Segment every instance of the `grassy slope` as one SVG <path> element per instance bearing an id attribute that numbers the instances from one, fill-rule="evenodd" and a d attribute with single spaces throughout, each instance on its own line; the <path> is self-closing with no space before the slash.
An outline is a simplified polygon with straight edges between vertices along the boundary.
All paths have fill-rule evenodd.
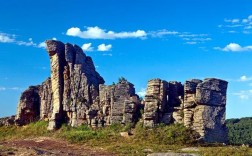
<path id="1" fill-rule="evenodd" d="M 200 147 L 200 145 L 195 144 L 196 133 L 189 129 L 188 129 L 181 125 L 160 126 L 154 129 L 149 129 L 143 128 L 141 124 L 138 124 L 134 130 L 134 135 L 127 138 L 120 136 L 120 132 L 128 131 L 130 126 L 112 125 L 105 128 L 96 129 L 92 129 L 84 125 L 76 128 L 72 128 L 68 126 L 64 125 L 59 130 L 52 132 L 46 130 L 47 126 L 47 122 L 41 121 L 22 127 L 17 127 L 13 126 L 9 127 L 0 127 L 0 141 L 11 139 L 19 139 L 31 137 L 47 136 L 52 137 L 60 138 L 66 140 L 73 143 L 82 144 L 93 147 L 101 147 L 106 150 L 120 155 L 146 155 L 147 151 L 158 152 L 163 152 L 172 151 L 179 152 L 181 148 L 192 146 L 198 146 L 200 150 L 199 152 L 193 152 L 205 155 L 252 155 L 252 151 L 250 148 L 242 147 L 229 146 L 223 147 Z"/>

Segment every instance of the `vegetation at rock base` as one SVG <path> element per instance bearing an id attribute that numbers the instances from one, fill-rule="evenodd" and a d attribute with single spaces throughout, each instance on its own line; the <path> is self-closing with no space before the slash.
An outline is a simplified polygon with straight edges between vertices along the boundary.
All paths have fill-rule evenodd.
<path id="1" fill-rule="evenodd" d="M 200 151 L 191 151 L 192 153 L 197 153 L 203 155 L 246 155 L 252 155 L 252 151 L 251 148 L 238 146 L 205 145 L 199 144 L 196 141 L 198 134 L 192 130 L 187 128 L 180 124 L 173 124 L 168 126 L 162 125 L 158 125 L 155 129 L 143 128 L 141 121 L 131 130 L 131 125 L 127 125 L 115 124 L 102 128 L 96 128 L 94 129 L 84 125 L 74 128 L 67 125 L 63 125 L 61 129 L 54 131 L 47 131 L 48 122 L 42 121 L 30 124 L 22 127 L 10 126 L 6 127 L 4 126 L 0 127 L 0 141 L 8 140 L 13 139 L 21 139 L 38 137 L 43 136 L 50 137 L 67 140 L 72 143 L 89 146 L 95 148 L 102 148 L 107 151 L 112 152 L 118 155 L 145 155 L 149 153 L 158 152 L 166 152 L 170 151 L 179 152 L 186 152 L 180 150 L 185 147 L 196 146 Z M 122 137 L 119 132 L 127 132 L 130 131 L 134 134 L 127 137 Z M 187 154 L 191 152 L 186 150 Z"/>
<path id="2" fill-rule="evenodd" d="M 234 119 L 228 119 L 226 122 L 227 128 L 228 126 L 228 131 L 229 143 L 235 145 L 239 145 L 243 144 L 252 145 L 252 117 L 246 117 L 248 118 Z"/>

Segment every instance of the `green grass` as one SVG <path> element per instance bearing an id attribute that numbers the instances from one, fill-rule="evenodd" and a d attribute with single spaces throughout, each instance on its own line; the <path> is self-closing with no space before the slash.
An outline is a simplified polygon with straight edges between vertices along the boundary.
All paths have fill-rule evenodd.
<path id="1" fill-rule="evenodd" d="M 0 127 L 0 141 L 6 140 L 9 139 L 19 139 L 32 137 L 41 136 L 48 136 L 53 133 L 47 131 L 47 129 L 48 123 L 44 121 L 40 121 L 38 122 L 32 123 L 26 126 L 20 127 L 14 126 L 7 126 L 9 127 L 4 126 Z"/>
<path id="2" fill-rule="evenodd" d="M 86 125 L 82 125 L 78 127 L 74 128 L 67 125 L 63 125 L 62 128 L 56 131 L 47 131 L 48 122 L 40 121 L 39 122 L 33 123 L 23 127 L 9 126 L 11 127 L 0 127 L 0 141 L 2 140 L 32 137 L 48 136 L 66 140 L 70 142 L 88 146 L 94 148 L 102 148 L 107 151 L 112 152 L 118 155 L 147 155 L 148 153 L 159 152 L 166 152 L 170 151 L 177 152 L 186 152 L 179 150 L 186 147 L 198 147 L 201 151 L 191 152 L 200 154 L 204 156 L 209 156 L 213 155 L 218 156 L 227 156 L 232 155 L 243 156 L 252 155 L 252 151 L 251 148 L 235 146 L 219 146 L 215 145 L 204 147 L 200 147 L 204 145 L 199 144 L 195 141 L 198 136 L 198 134 L 192 130 L 187 128 L 180 124 L 173 124 L 168 126 L 160 125 L 155 128 L 151 129 L 143 127 L 141 121 L 132 129 L 133 135 L 125 138 L 125 137 L 120 136 L 120 132 L 130 131 L 131 125 L 123 126 L 119 124 L 115 124 L 102 128 L 91 128 Z"/>

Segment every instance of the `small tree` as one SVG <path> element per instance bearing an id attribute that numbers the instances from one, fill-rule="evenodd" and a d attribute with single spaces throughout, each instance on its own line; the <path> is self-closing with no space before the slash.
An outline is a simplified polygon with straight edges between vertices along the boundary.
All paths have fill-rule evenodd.
<path id="1" fill-rule="evenodd" d="M 120 78 L 119 76 L 118 82 L 120 82 L 118 83 L 123 82 L 127 81 L 127 79 L 121 76 Z"/>

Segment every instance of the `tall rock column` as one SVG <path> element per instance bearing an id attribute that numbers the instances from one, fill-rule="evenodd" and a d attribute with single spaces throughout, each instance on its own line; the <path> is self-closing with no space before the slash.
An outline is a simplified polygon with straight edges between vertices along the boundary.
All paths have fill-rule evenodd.
<path id="1" fill-rule="evenodd" d="M 156 124 L 160 122 L 160 121 L 163 117 L 164 112 L 166 111 L 167 106 L 167 91 L 168 83 L 159 79 L 153 79 L 148 81 L 147 90 L 145 98 L 144 115 L 144 126 L 148 127 L 152 127 Z M 168 117 L 164 117 L 167 119 L 164 119 L 168 121 L 170 120 L 166 118 Z"/>
<path id="2" fill-rule="evenodd" d="M 227 141 L 227 131 L 225 123 L 226 103 L 226 95 L 228 82 L 223 80 L 212 78 L 208 79 L 206 79 L 201 83 L 198 84 L 196 88 L 196 96 L 195 100 L 197 105 L 194 112 L 193 120 L 194 120 L 193 124 L 193 128 L 198 132 L 199 132 L 205 142 L 222 142 L 226 143 Z"/>
<path id="3" fill-rule="evenodd" d="M 193 122 L 194 111 L 196 106 L 196 99 L 195 101 L 196 95 L 196 88 L 199 83 L 202 83 L 202 80 L 194 79 L 190 80 L 187 80 L 184 85 L 184 124 L 187 128 L 188 127 L 192 126 Z"/>
<path id="4" fill-rule="evenodd" d="M 63 74 L 65 61 L 64 54 L 65 45 L 61 42 L 59 41 L 49 40 L 45 42 L 47 46 L 46 48 L 48 53 L 50 57 L 51 75 L 52 98 L 53 110 L 51 118 L 49 119 L 49 123 L 48 130 L 52 130 L 59 127 L 62 122 L 63 118 L 63 110 L 62 106 L 63 94 L 64 85 L 63 78 Z"/>

